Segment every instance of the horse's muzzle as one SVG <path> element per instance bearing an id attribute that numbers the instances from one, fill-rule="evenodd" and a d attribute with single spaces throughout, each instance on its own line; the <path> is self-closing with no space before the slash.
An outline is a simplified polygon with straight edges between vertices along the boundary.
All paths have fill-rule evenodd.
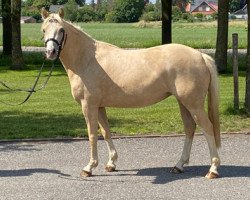
<path id="1" fill-rule="evenodd" d="M 46 58 L 50 60 L 55 60 L 57 57 L 57 50 L 56 52 L 55 48 L 51 49 L 46 49 L 45 54 L 46 54 Z"/>

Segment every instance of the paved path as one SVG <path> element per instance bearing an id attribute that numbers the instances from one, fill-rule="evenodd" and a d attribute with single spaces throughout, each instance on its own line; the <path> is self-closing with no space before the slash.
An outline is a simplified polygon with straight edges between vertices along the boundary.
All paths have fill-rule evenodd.
<path id="1" fill-rule="evenodd" d="M 208 170 L 209 158 L 207 145 L 203 136 L 196 136 L 194 141 L 190 163 L 185 173 L 178 175 L 169 173 L 170 168 L 175 164 L 181 153 L 184 137 L 143 138 L 121 139 L 113 140 L 116 146 L 119 154 L 118 171 L 111 173 L 104 172 L 104 165 L 107 160 L 107 150 L 104 140 L 98 143 L 100 163 L 95 172 L 95 176 L 88 178 L 80 178 L 79 173 L 88 160 L 89 147 L 87 141 L 67 142 L 5 143 L 0 143 L 0 199 L 26 199 L 34 199 L 38 200 L 43 199 L 103 199 L 108 200 L 131 199 L 140 199 L 145 200 L 164 199 L 168 200 L 175 199 L 210 199 L 228 200 L 233 199 L 242 200 L 250 199 L 250 135 L 223 135 L 222 144 L 223 146 L 220 152 L 222 163 L 220 170 L 220 178 L 212 180 L 207 180 L 204 176 Z"/>

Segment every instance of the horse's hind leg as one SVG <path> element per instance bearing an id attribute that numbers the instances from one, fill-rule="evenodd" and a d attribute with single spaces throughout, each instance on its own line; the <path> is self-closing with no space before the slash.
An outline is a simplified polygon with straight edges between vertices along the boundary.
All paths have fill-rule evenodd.
<path id="1" fill-rule="evenodd" d="M 118 156 L 112 140 L 107 117 L 105 108 L 104 107 L 100 107 L 102 108 L 99 108 L 99 113 L 98 118 L 99 126 L 101 130 L 103 136 L 106 142 L 109 152 L 109 159 L 105 169 L 109 172 L 115 171 L 116 166 L 115 163 L 117 160 Z"/>
<path id="2" fill-rule="evenodd" d="M 204 130 L 204 134 L 207 141 L 210 153 L 211 161 L 212 163 L 208 173 L 206 176 L 207 178 L 212 179 L 210 178 L 215 178 L 219 176 L 219 174 L 217 170 L 220 164 L 220 160 L 218 154 L 213 130 L 213 126 L 206 113 L 202 106 L 201 108 L 197 109 L 191 110 L 190 111 L 196 123 Z"/>
<path id="3" fill-rule="evenodd" d="M 180 173 L 184 171 L 184 170 L 183 166 L 189 162 L 190 155 L 192 143 L 194 135 L 195 130 L 196 128 L 196 124 L 192 117 L 190 113 L 180 101 L 179 104 L 181 115 L 183 121 L 185 134 L 186 134 L 184 145 L 181 157 L 177 164 L 175 166 L 171 171 L 173 173 Z"/>

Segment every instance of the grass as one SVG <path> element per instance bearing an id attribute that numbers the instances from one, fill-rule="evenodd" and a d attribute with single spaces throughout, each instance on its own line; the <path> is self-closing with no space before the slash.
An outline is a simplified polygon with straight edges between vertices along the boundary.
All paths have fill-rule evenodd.
<path id="1" fill-rule="evenodd" d="M 45 90 L 35 93 L 26 104 L 19 106 L 7 106 L 0 103 L 0 139 L 30 138 L 63 137 L 80 137 L 87 136 L 86 125 L 79 106 L 72 98 L 68 79 L 64 70 L 58 62 L 57 67 L 54 71 L 51 79 Z M 145 108 L 135 109 L 120 109 L 108 108 L 107 111 L 112 132 L 117 135 L 158 134 L 183 133 L 183 127 L 180 116 L 178 105 L 173 97 L 171 97 L 161 102 Z M 161 38 L 161 30 L 159 25 L 155 24 L 140 28 L 138 24 L 116 24 L 94 23 L 79 23 L 78 26 L 97 39 L 111 43 L 120 47 L 133 48 L 151 47 L 160 44 Z M 219 76 L 220 84 L 220 110 L 221 128 L 223 132 L 234 131 L 249 130 L 250 124 L 250 120 L 244 114 L 243 110 L 237 111 L 233 111 L 233 79 L 231 74 L 227 74 Z M 216 22 L 202 23 L 182 23 L 178 22 L 173 24 L 173 42 L 180 43 L 196 48 L 214 48 L 216 39 Z M 23 55 L 28 69 L 21 71 L 12 71 L 7 69 L 10 63 L 10 58 L 0 57 L 0 80 L 10 83 L 14 87 L 31 88 L 39 68 L 43 61 L 41 53 L 31 53 Z M 41 24 L 22 24 L 22 46 L 43 46 L 42 35 L 40 31 Z M 246 22 L 230 22 L 229 35 L 235 32 L 239 33 L 239 48 L 246 48 L 246 39 L 247 35 L 246 26 Z M 0 85 L 0 100 L 13 103 L 20 102 L 26 97 L 27 93 L 8 93 Z M 240 94 L 240 102 L 241 108 L 243 107 L 245 88 L 245 75 L 242 71 L 239 78 Z M 243 54 L 240 58 L 239 62 L 241 70 L 245 70 L 245 58 Z M 48 72 L 50 63 L 46 62 L 46 67 L 43 74 L 41 82 L 45 79 Z M 2 43 L 2 28 L 0 23 L 0 46 Z M 231 61 L 229 56 L 229 72 L 232 71 L 231 66 Z M 229 47 L 231 47 L 231 41 L 229 37 Z"/>
<path id="2" fill-rule="evenodd" d="M 98 23 L 78 23 L 77 25 L 81 27 L 85 31 L 89 34 L 95 39 L 107 42 L 123 48 L 142 48 L 154 46 L 161 44 L 161 29 L 159 25 L 144 26 L 142 29 L 139 24 L 130 24 L 124 23 L 120 24 Z M 190 23 L 177 22 L 173 24 L 173 43 L 179 43 L 184 44 L 190 46 L 194 48 L 215 48 L 216 34 L 217 29 L 216 26 L 216 22 Z M 22 24 L 21 31 L 22 29 L 22 46 L 43 46 L 42 36 L 42 32 L 40 30 L 41 24 Z M 231 34 L 237 32 L 239 35 L 239 48 L 246 48 L 247 42 L 247 22 L 243 21 L 236 21 L 230 22 L 229 31 L 229 48 L 231 48 Z M 0 45 L 2 45 L 2 27 L 0 23 Z"/>
<path id="3" fill-rule="evenodd" d="M 0 103 L 0 139 L 28 138 L 67 137 L 83 137 L 87 136 L 86 124 L 82 115 L 80 107 L 72 98 L 68 79 L 64 70 L 59 63 L 58 64 L 45 90 L 35 93 L 26 104 L 19 106 L 7 106 Z M 145 108 L 131 109 L 122 109 L 108 108 L 107 111 L 112 132 L 116 135 L 158 134 L 183 133 L 183 127 L 177 102 L 173 97 L 169 98 L 157 104 Z M 241 110 L 238 112 L 233 111 L 233 79 L 231 74 L 219 75 L 220 85 L 220 110 L 221 128 L 223 132 L 238 131 L 249 129 L 250 125 L 250 121 Z M 26 63 L 28 63 L 27 70 L 19 71 L 12 71 L 7 68 L 9 60 L 5 58 L 1 58 L 0 76 L 2 81 L 13 84 L 13 87 L 29 88 L 33 84 L 35 77 L 42 62 L 42 55 L 38 53 L 25 54 Z M 8 93 L 0 85 L 0 100 L 13 103 L 20 102 L 26 97 L 27 93 Z M 240 102 L 241 108 L 243 107 L 245 87 L 245 73 L 241 72 L 239 77 L 240 95 Z M 47 62 L 42 78 L 39 84 L 44 81 L 49 70 L 50 63 Z"/>

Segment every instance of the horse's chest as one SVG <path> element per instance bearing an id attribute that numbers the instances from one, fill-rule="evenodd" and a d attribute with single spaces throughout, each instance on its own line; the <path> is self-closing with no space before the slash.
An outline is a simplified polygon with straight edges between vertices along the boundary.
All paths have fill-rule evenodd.
<path id="1" fill-rule="evenodd" d="M 73 75 L 69 76 L 69 78 L 71 87 L 71 91 L 73 98 L 77 101 L 78 101 L 84 98 L 84 85 L 80 77 L 76 75 Z"/>
<path id="2" fill-rule="evenodd" d="M 82 99 L 84 99 L 84 85 L 78 84 L 73 84 L 75 85 L 71 85 L 71 92 L 74 99 L 78 101 Z"/>

